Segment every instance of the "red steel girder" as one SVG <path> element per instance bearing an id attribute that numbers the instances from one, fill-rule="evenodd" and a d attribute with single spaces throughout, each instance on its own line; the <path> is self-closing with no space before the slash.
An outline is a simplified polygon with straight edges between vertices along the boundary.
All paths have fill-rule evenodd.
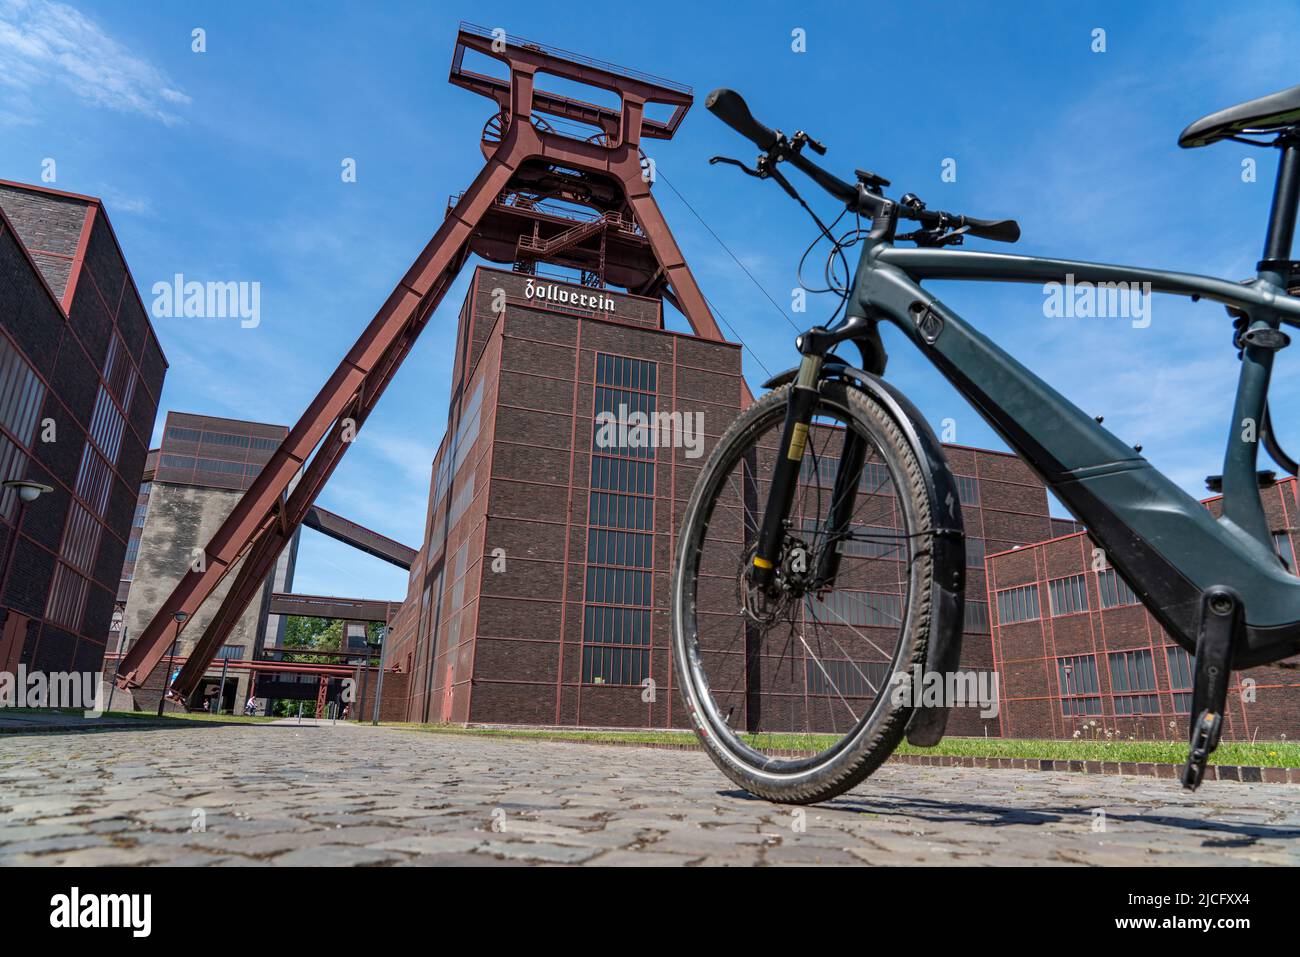
<path id="1" fill-rule="evenodd" d="M 722 335 L 650 191 L 652 184 L 643 177 L 639 144 L 645 128 L 645 103 L 666 101 L 677 105 L 669 136 L 691 102 L 690 91 L 653 78 L 511 40 L 500 50 L 473 28 L 461 28 L 457 49 L 465 45 L 509 64 L 508 99 L 499 86 L 479 91 L 495 99 L 511 118 L 497 148 L 402 279 L 206 547 L 202 569 L 187 571 L 124 658 L 117 683 L 124 688 L 139 687 L 166 655 L 173 641 L 237 564 L 235 580 L 182 667 L 172 690 L 183 698 L 192 691 L 316 499 L 469 255 L 472 238 L 484 215 L 523 163 L 536 159 L 602 175 L 624 194 L 659 263 L 657 291 L 677 304 L 698 336 L 721 341 Z M 602 142 L 589 142 L 537 127 L 530 121 L 534 108 L 534 74 L 540 71 L 614 90 L 621 95 L 622 111 L 599 119 L 614 134 Z"/>

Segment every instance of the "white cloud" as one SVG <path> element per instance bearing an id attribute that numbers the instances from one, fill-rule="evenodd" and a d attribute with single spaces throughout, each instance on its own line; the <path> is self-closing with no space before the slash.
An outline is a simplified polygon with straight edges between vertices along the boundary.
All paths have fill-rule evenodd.
<path id="1" fill-rule="evenodd" d="M 190 103 L 190 97 L 178 89 L 161 70 L 133 54 L 75 8 L 48 0 L 0 0 L 0 84 L 14 91 L 17 101 L 31 106 L 30 93 L 56 81 L 94 105 L 126 113 L 137 113 L 170 125 L 181 120 L 174 110 Z"/>
<path id="2" fill-rule="evenodd" d="M 109 210 L 113 213 L 122 213 L 143 216 L 151 216 L 154 212 L 152 201 L 147 197 L 132 196 L 116 192 L 111 189 L 100 190 L 100 198 L 106 203 Z"/>

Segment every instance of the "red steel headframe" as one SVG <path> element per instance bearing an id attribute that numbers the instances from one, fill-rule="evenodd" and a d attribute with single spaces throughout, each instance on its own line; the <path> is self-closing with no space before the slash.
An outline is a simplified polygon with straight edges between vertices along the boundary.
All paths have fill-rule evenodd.
<path id="1" fill-rule="evenodd" d="M 525 161 L 537 160 L 600 175 L 620 187 L 658 262 L 658 286 L 677 304 L 698 336 L 719 341 L 723 338 L 643 175 L 639 141 L 644 137 L 670 139 L 693 100 L 688 87 L 462 23 L 457 38 L 450 82 L 494 99 L 507 120 L 501 138 L 482 169 L 272 457 L 204 549 L 202 570 L 188 570 L 123 659 L 117 680 L 123 689 L 139 687 L 167 654 L 171 644 L 236 564 L 241 563 L 233 584 L 171 687 L 182 700 L 193 690 L 312 505 L 470 254 L 473 235 L 484 215 Z M 621 97 L 621 111 L 534 89 L 538 71 L 615 92 Z M 605 136 L 583 141 L 533 124 L 534 109 L 603 129 Z M 464 69 L 465 50 L 473 50 L 508 64 L 509 81 Z M 645 117 L 646 103 L 668 104 L 674 110 L 666 122 Z"/>

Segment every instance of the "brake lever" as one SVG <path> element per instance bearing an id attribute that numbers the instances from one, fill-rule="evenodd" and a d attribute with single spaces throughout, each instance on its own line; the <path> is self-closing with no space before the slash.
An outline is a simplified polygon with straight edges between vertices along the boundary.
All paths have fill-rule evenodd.
<path id="1" fill-rule="evenodd" d="M 792 140 L 793 147 L 796 152 L 800 152 L 805 144 L 812 149 L 819 155 L 825 155 L 827 151 L 825 145 L 813 138 L 804 131 L 801 130 L 796 132 Z"/>
<path id="2" fill-rule="evenodd" d="M 751 169 L 737 159 L 721 156 L 711 157 L 709 161 L 710 165 L 721 163 L 736 166 L 748 175 L 761 179 L 772 179 L 780 185 L 787 194 L 797 200 L 801 199 L 793 186 L 776 167 L 776 162 L 768 154 L 761 154 L 758 158 L 755 168 Z"/>
<path id="3" fill-rule="evenodd" d="M 748 175 L 757 178 L 766 178 L 765 174 L 756 169 L 752 169 L 739 160 L 732 158 L 721 156 L 713 156 L 708 161 L 711 166 L 720 163 L 736 166 Z"/>
<path id="4" fill-rule="evenodd" d="M 968 230 L 965 226 L 950 230 L 945 225 L 928 229 L 919 229 L 907 234 L 898 235 L 895 240 L 914 242 L 918 248 L 939 248 L 950 245 L 955 246 L 964 244 L 964 237 Z"/>

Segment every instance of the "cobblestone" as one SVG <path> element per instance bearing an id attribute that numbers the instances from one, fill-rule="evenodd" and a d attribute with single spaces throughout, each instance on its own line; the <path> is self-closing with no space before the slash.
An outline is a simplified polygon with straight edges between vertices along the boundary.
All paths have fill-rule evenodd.
<path id="1" fill-rule="evenodd" d="M 1294 786 L 1211 782 L 1189 796 L 1173 782 L 1145 778 L 889 764 L 851 793 L 819 806 L 798 809 L 770 804 L 737 791 L 699 752 L 598 746 L 424 733 L 364 726 L 208 726 L 0 736 L 0 865 L 52 864 L 343 865 L 465 864 L 698 865 L 1134 864 L 1143 865 L 1300 864 L 1300 806 Z"/>

